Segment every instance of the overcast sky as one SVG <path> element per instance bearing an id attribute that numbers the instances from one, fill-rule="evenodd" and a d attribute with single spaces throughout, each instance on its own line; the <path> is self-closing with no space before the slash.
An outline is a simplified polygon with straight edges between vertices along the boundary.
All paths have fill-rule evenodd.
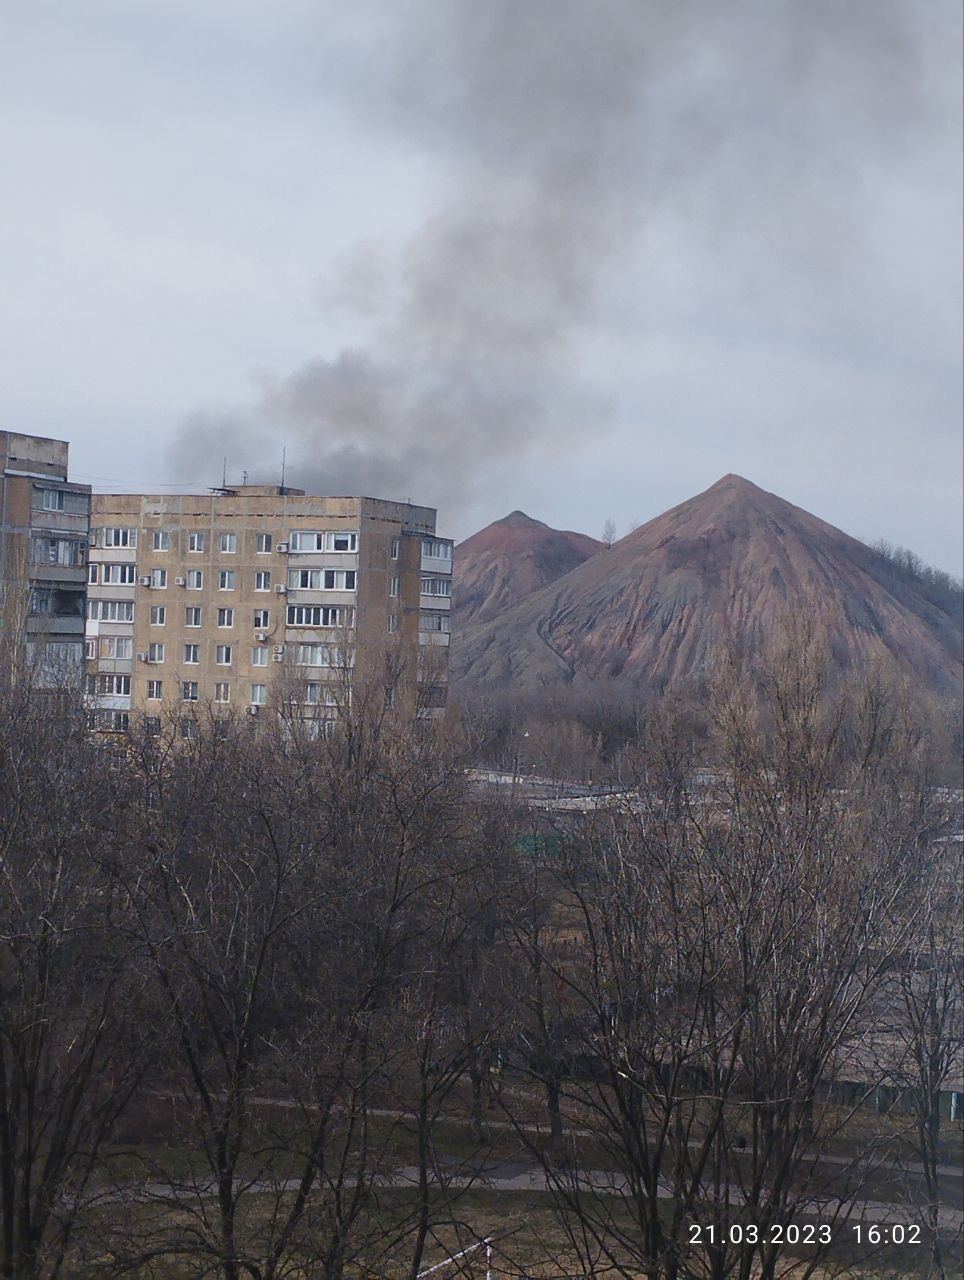
<path id="1" fill-rule="evenodd" d="M 106 489 L 218 483 L 225 454 L 230 478 L 277 478 L 286 445 L 289 481 L 325 492 L 365 492 L 439 505 L 441 530 L 460 537 L 516 507 L 554 524 L 598 534 L 610 515 L 621 533 L 735 471 L 863 537 L 887 536 L 952 572 L 961 572 L 961 20 L 958 0 L 263 0 L 27 0 L 6 6 L 0 30 L 0 241 L 2 245 L 0 426 L 69 439 L 76 476 Z"/>

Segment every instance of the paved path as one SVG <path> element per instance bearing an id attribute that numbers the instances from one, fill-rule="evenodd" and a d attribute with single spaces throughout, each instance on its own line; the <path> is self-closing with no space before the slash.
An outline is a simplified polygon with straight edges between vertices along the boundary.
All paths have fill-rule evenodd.
<path id="1" fill-rule="evenodd" d="M 620 1174 L 604 1170 L 582 1171 L 577 1178 L 563 1174 L 550 1179 L 542 1166 L 501 1163 L 471 1174 L 454 1174 L 442 1180 L 431 1177 L 430 1184 L 462 1191 L 469 1190 L 539 1194 L 565 1188 L 600 1195 L 625 1196 L 630 1190 L 628 1182 Z M 872 1200 L 849 1200 L 845 1198 L 825 1196 L 808 1199 L 794 1209 L 795 1218 L 816 1218 L 821 1220 L 910 1225 L 921 1222 L 921 1212 L 909 1206 Z M 214 1179 L 203 1179 L 192 1182 L 131 1184 L 96 1197 L 97 1203 L 165 1203 L 173 1205 L 214 1197 L 217 1193 Z M 238 1180 L 238 1190 L 255 1195 L 295 1192 L 300 1188 L 300 1179 L 287 1179 L 255 1181 Z M 387 1174 L 373 1177 L 372 1184 L 380 1187 L 413 1188 L 419 1186 L 419 1170 L 414 1166 L 402 1166 Z M 964 1211 L 942 1207 L 939 1216 L 940 1230 L 955 1237 L 964 1231 Z M 673 1188 L 664 1182 L 659 1187 L 658 1198 L 673 1199 Z M 740 1204 L 740 1195 L 731 1188 L 731 1203 Z M 354 1185 L 352 1178 L 346 1178 L 342 1185 Z"/>

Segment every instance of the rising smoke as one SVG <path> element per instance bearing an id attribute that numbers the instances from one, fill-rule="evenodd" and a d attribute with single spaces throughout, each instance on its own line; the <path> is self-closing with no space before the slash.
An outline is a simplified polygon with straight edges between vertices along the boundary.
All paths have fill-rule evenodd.
<path id="1" fill-rule="evenodd" d="M 543 451 L 577 447 L 605 431 L 616 391 L 595 378 L 584 357 L 631 260 L 645 250 L 651 219 L 667 212 L 724 258 L 742 259 L 747 289 L 763 308 L 798 306 L 791 282 L 771 270 L 774 257 L 790 264 L 790 276 L 832 271 L 834 255 L 860 250 L 860 188 L 867 166 L 885 167 L 894 148 L 902 148 L 919 76 L 914 0 L 735 0 L 407 0 L 364 7 L 369 48 L 359 52 L 354 106 L 437 155 L 451 180 L 451 196 L 394 259 L 385 262 L 378 247 L 360 246 L 347 263 L 305 265 L 326 275 L 325 301 L 351 307 L 370 327 L 365 343 L 332 352 L 264 383 L 253 404 L 229 413 L 197 412 L 185 423 L 172 457 L 173 479 L 219 472 L 223 454 L 256 478 L 276 479 L 282 442 L 287 445 L 290 482 L 327 493 L 365 492 L 436 504 L 464 493 L 494 461 L 524 464 Z"/>

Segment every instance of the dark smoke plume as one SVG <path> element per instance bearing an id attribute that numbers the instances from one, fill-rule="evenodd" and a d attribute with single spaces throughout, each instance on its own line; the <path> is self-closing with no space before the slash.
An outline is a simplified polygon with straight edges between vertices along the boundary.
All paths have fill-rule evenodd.
<path id="1" fill-rule="evenodd" d="M 223 454 L 256 478 L 277 479 L 282 442 L 287 444 L 289 480 L 320 492 L 377 494 L 436 504 L 463 495 L 492 462 L 528 464 L 541 450 L 575 448 L 603 433 L 617 388 L 598 386 L 583 356 L 613 302 L 626 263 L 645 248 L 651 215 L 669 211 L 688 236 L 712 241 L 721 257 L 742 263 L 746 291 L 765 309 L 819 306 L 794 292 L 794 280 L 832 275 L 835 255 L 859 251 L 862 173 L 907 144 L 918 70 L 913 0 L 735 0 L 408 0 L 369 6 L 356 43 L 342 31 L 343 49 L 356 50 L 355 86 L 340 85 L 377 129 L 393 128 L 438 154 L 453 180 L 451 198 L 392 261 L 365 245 L 327 274 L 323 300 L 367 321 L 370 338 L 264 382 L 252 406 L 219 415 L 198 412 L 185 423 L 171 461 L 175 480 L 219 473 Z"/>

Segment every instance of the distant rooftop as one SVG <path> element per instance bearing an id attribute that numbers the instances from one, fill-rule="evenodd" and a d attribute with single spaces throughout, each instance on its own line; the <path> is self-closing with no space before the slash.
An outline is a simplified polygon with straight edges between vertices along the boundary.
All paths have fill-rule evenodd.
<path id="1" fill-rule="evenodd" d="M 237 495 L 256 496 L 306 496 L 306 491 L 300 488 L 280 485 L 262 484 L 232 484 L 212 490 L 217 494 L 227 496 Z"/>

